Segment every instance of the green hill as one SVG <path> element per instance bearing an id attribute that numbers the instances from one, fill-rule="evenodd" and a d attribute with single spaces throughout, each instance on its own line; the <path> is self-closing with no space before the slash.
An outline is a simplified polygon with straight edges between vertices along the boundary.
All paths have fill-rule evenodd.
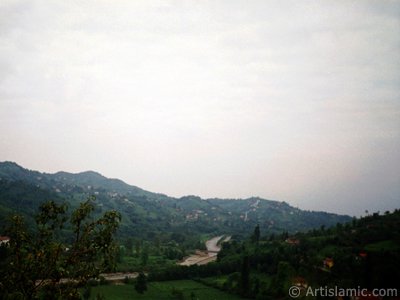
<path id="1" fill-rule="evenodd" d="M 20 213 L 30 221 L 40 203 L 50 199 L 68 203 L 72 208 L 91 194 L 97 198 L 99 212 L 111 209 L 115 209 L 121 212 L 123 218 L 119 233 L 120 238 L 132 236 L 144 238 L 150 238 L 167 233 L 177 233 L 189 236 L 204 234 L 219 234 L 244 235 L 258 223 L 264 232 L 277 233 L 284 231 L 295 232 L 323 226 L 327 227 L 352 220 L 349 216 L 340 215 L 323 212 L 305 211 L 291 206 L 287 203 L 263 199 L 255 197 L 246 199 L 202 199 L 196 196 L 187 196 L 180 198 L 169 197 L 162 194 L 149 192 L 135 186 L 129 185 L 120 180 L 107 178 L 96 172 L 90 171 L 75 174 L 64 172 L 58 172 L 54 174 L 42 173 L 26 169 L 12 162 L 1 162 L 0 167 L 0 211 L 1 221 L 0 226 L 4 226 L 6 216 L 12 213 Z"/>

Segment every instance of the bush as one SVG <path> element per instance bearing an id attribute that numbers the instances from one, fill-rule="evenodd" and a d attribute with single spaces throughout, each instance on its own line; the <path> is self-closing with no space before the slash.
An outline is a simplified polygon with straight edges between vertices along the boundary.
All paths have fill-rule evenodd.
<path id="1" fill-rule="evenodd" d="M 174 286 L 171 291 L 171 295 L 173 298 L 174 299 L 178 300 L 182 300 L 184 299 L 184 295 L 182 290 L 178 289 L 177 290 Z"/>

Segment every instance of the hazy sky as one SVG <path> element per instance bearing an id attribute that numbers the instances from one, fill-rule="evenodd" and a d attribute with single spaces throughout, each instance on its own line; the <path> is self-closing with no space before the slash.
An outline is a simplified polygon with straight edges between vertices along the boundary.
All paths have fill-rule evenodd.
<path id="1" fill-rule="evenodd" d="M 400 206 L 400 1 L 266 1 L 148 1 L 16 1 L 0 0 L 0 161 L 11 160 L 28 168 L 46 172 L 95 170 L 108 177 L 115 177 L 148 190 L 178 196 L 192 194 L 207 197 L 234 198 L 256 196 L 284 201 L 304 209 L 321 210 L 358 215 L 366 210 L 383 212 Z"/>

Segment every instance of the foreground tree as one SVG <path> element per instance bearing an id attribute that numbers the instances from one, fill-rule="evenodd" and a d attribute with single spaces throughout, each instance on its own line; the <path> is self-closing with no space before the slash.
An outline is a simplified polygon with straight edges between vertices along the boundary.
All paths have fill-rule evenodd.
<path id="1" fill-rule="evenodd" d="M 250 287 L 250 268 L 249 257 L 248 255 L 244 255 L 242 259 L 241 270 L 240 274 L 239 289 L 241 295 L 245 296 L 249 293 Z"/>
<path id="2" fill-rule="evenodd" d="M 147 289 L 147 283 L 146 274 L 145 276 L 143 272 L 140 272 L 136 280 L 135 285 L 135 289 L 139 294 L 143 294 Z"/>
<path id="3" fill-rule="evenodd" d="M 253 235 L 252 234 L 251 239 L 252 243 L 254 243 L 258 244 L 260 239 L 260 229 L 259 225 L 257 225 L 254 230 Z"/>
<path id="4" fill-rule="evenodd" d="M 113 240 L 113 235 L 118 228 L 121 217 L 117 211 L 107 211 L 99 219 L 93 219 L 91 215 L 94 209 L 94 196 L 83 203 L 68 217 L 66 204 L 59 205 L 52 201 L 47 202 L 40 206 L 38 215 L 36 217 L 36 230 L 28 230 L 21 216 L 13 216 L 8 231 L 10 242 L 7 248 L 7 255 L 2 258 L 0 274 L 0 298 L 11 299 L 35 299 L 49 295 L 54 299 L 81 299 L 77 290 L 78 286 L 85 285 L 90 278 L 97 278 L 101 272 L 105 272 L 113 269 L 116 246 Z M 61 233 L 66 231 L 73 231 L 71 243 L 63 243 L 59 237 Z"/>

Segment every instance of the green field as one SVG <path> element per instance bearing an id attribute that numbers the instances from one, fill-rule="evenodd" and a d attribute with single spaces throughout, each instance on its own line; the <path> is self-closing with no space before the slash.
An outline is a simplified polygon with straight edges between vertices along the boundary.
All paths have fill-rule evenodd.
<path id="1" fill-rule="evenodd" d="M 140 258 L 137 258 L 133 256 L 123 256 L 121 260 L 117 265 L 117 270 L 121 272 L 130 272 L 138 270 L 142 270 L 143 266 Z M 156 256 L 157 255 L 149 255 L 148 260 L 146 267 L 151 268 L 149 269 L 160 266 L 166 267 L 164 266 L 172 266 L 176 265 L 176 260 L 170 259 L 168 259 L 160 255 Z"/>
<path id="2" fill-rule="evenodd" d="M 384 240 L 386 241 L 382 241 L 374 243 L 369 244 L 365 246 L 365 250 L 373 252 L 388 251 L 398 251 L 400 247 L 399 246 L 395 241 L 391 240 Z"/>
<path id="3" fill-rule="evenodd" d="M 237 296 L 223 292 L 217 289 L 212 288 L 192 280 L 177 280 L 175 281 L 153 282 L 148 283 L 148 291 L 141 295 L 137 293 L 132 284 L 120 285 L 105 285 L 93 287 L 91 291 L 91 299 L 95 299 L 97 294 L 101 294 L 108 300 L 142 299 L 183 299 L 214 300 L 214 299 L 218 300 L 243 299 Z M 181 291 L 183 295 L 183 298 L 179 298 L 179 296 L 171 294 L 173 289 Z"/>

